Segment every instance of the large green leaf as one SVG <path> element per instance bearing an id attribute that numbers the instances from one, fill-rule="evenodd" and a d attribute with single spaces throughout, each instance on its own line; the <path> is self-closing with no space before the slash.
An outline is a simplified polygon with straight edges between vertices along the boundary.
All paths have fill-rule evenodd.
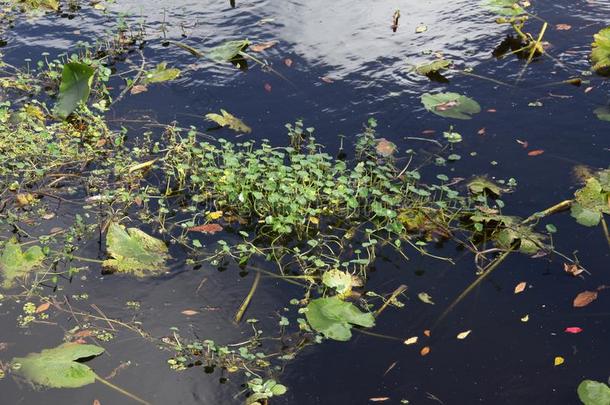
<path id="1" fill-rule="evenodd" d="M 163 62 L 158 64 L 154 70 L 147 72 L 142 81 L 143 84 L 156 83 L 174 80 L 180 75 L 180 70 L 176 68 L 167 68 L 167 62 Z"/>
<path id="2" fill-rule="evenodd" d="M 46 349 L 39 353 L 31 353 L 22 358 L 14 358 L 11 363 L 13 368 L 17 373 L 36 385 L 54 388 L 77 388 L 95 382 L 96 375 L 88 366 L 77 361 L 83 359 L 98 356 L 104 352 L 104 348 L 94 345 L 70 343 L 65 343 L 55 348 Z"/>
<path id="3" fill-rule="evenodd" d="M 328 338 L 341 341 L 348 341 L 351 337 L 351 329 L 352 325 L 357 325 L 365 327 L 373 327 L 375 323 L 374 316 L 370 313 L 366 313 L 361 311 L 351 303 L 343 301 L 336 296 L 334 297 L 313 299 L 308 305 L 306 315 L 307 320 L 313 329 L 321 333 Z"/>
<path id="4" fill-rule="evenodd" d="M 480 105 L 474 100 L 461 94 L 448 92 L 449 93 L 436 93 L 434 94 L 426 93 L 421 96 L 421 101 L 425 108 L 429 111 L 440 116 L 448 118 L 463 119 L 463 120 L 470 119 L 472 114 L 479 113 L 481 109 Z"/>
<path id="5" fill-rule="evenodd" d="M 419 65 L 414 70 L 419 74 L 423 75 L 427 75 L 444 70 L 448 68 L 452 65 L 451 61 L 443 59 L 439 59 L 430 63 Z"/>
<path id="6" fill-rule="evenodd" d="M 518 0 L 485 0 L 484 4 L 486 8 L 495 13 L 500 15 L 511 16 L 516 16 L 524 14 L 525 12 L 524 8 L 520 5 Z"/>
<path id="7" fill-rule="evenodd" d="M 207 55 L 212 61 L 219 63 L 230 61 L 236 57 L 250 45 L 250 41 L 246 39 L 244 40 L 237 40 L 227 41 L 219 45 L 208 50 Z"/>
<path id="8" fill-rule="evenodd" d="M 152 275 L 159 274 L 165 271 L 165 261 L 168 256 L 168 249 L 164 242 L 151 236 L 136 228 L 130 228 L 126 229 L 117 223 L 111 223 L 108 230 L 106 238 L 107 251 L 112 258 L 104 261 L 102 266 L 114 269 L 119 272 L 129 273 L 141 277 Z"/>
<path id="9" fill-rule="evenodd" d="M 590 380 L 583 380 L 579 385 L 577 391 L 579 398 L 584 405 L 610 405 L 610 387 L 604 383 Z"/>
<path id="10" fill-rule="evenodd" d="M 63 68 L 61 85 L 59 91 L 59 99 L 55 106 L 55 112 L 60 117 L 65 118 L 71 114 L 76 108 L 80 102 L 86 102 L 89 96 L 94 75 L 95 69 L 85 63 L 71 62 L 65 64 Z"/>
<path id="11" fill-rule="evenodd" d="M 2 273 L 3 281 L 2 288 L 11 288 L 16 278 L 25 276 L 31 271 L 40 265 L 44 258 L 44 254 L 39 246 L 32 246 L 23 253 L 21 246 L 17 243 L 15 239 L 11 239 L 6 244 L 0 258 L 0 272 Z"/>
<path id="12" fill-rule="evenodd" d="M 604 186 L 608 176 L 608 170 L 599 173 L 595 176 L 588 179 L 584 187 L 576 191 L 575 196 L 575 201 L 572 205 L 571 210 L 571 215 L 581 224 L 585 226 L 594 226 L 598 225 L 603 214 L 610 214 L 610 204 L 609 202 L 610 194 L 609 190 Z"/>
<path id="13" fill-rule="evenodd" d="M 593 70 L 600 74 L 606 75 L 610 75 L 610 27 L 606 27 L 594 35 L 594 41 L 592 45 L 591 60 L 593 64 Z"/>

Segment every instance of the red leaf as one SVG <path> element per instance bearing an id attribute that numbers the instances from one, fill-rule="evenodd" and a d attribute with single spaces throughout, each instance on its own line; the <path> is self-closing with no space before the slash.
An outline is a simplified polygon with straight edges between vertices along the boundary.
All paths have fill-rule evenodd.
<path id="1" fill-rule="evenodd" d="M 583 329 L 579 327 L 567 327 L 565 330 L 566 333 L 577 334 L 583 331 Z"/>
<path id="2" fill-rule="evenodd" d="M 597 299 L 598 295 L 598 291 L 586 291 L 579 293 L 575 298 L 573 302 L 573 306 L 576 307 L 584 307 L 588 305 L 592 302 Z"/>
<path id="3" fill-rule="evenodd" d="M 543 154 L 544 152 L 544 150 L 540 149 L 535 149 L 537 150 L 533 150 L 529 152 L 528 151 L 528 156 L 538 156 Z"/>
<path id="4" fill-rule="evenodd" d="M 214 234 L 218 232 L 223 230 L 223 227 L 218 224 L 214 223 L 210 223 L 212 224 L 206 224 L 189 228 L 188 227 L 188 231 L 195 232 L 201 232 L 207 234 Z"/>

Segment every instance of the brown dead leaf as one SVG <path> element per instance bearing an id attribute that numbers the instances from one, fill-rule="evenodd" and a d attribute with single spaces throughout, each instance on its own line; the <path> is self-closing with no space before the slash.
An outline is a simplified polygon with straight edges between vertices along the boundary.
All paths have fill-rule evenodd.
<path id="1" fill-rule="evenodd" d="M 396 145 L 392 142 L 384 138 L 381 138 L 377 140 L 376 148 L 376 152 L 380 155 L 384 157 L 388 157 L 392 155 L 396 150 Z"/>
<path id="2" fill-rule="evenodd" d="M 182 314 L 188 316 L 193 316 L 199 314 L 199 312 L 195 310 L 188 309 L 186 310 L 181 311 Z"/>
<path id="3" fill-rule="evenodd" d="M 223 230 L 223 227 L 218 224 L 214 223 L 210 223 L 212 224 L 206 224 L 188 228 L 188 231 L 195 232 L 201 232 L 207 234 L 212 234 L 212 235 Z"/>
<path id="4" fill-rule="evenodd" d="M 423 333 L 426 337 L 430 337 L 431 333 L 431 331 L 429 330 L 424 330 Z"/>
<path id="5" fill-rule="evenodd" d="M 455 100 L 449 100 L 449 101 L 435 105 L 433 110 L 441 112 L 450 110 L 458 106 L 459 102 Z"/>
<path id="6" fill-rule="evenodd" d="M 562 23 L 555 25 L 555 28 L 560 31 L 570 30 L 572 28 L 571 25 Z"/>
<path id="7" fill-rule="evenodd" d="M 575 298 L 573 302 L 573 306 L 576 307 L 584 307 L 588 305 L 592 302 L 597 299 L 598 295 L 598 291 L 586 291 L 579 293 Z"/>
<path id="8" fill-rule="evenodd" d="M 261 52 L 267 49 L 272 47 L 278 43 L 278 41 L 270 41 L 266 42 L 262 42 L 264 43 L 250 45 L 249 50 L 253 51 L 254 52 Z"/>
<path id="9" fill-rule="evenodd" d="M 533 150 L 529 152 L 528 151 L 528 156 L 537 156 L 542 155 L 545 151 L 541 149 L 535 149 L 537 150 Z"/>
<path id="10" fill-rule="evenodd" d="M 131 88 L 130 92 L 132 95 L 136 95 L 148 91 L 147 87 L 144 85 L 136 85 Z"/>
<path id="11" fill-rule="evenodd" d="M 527 285 L 527 283 L 525 282 L 521 282 L 517 284 L 514 289 L 514 293 L 516 294 L 520 293 L 524 291 Z"/>
<path id="12" fill-rule="evenodd" d="M 421 349 L 420 354 L 421 356 L 425 356 L 429 354 L 431 350 L 429 346 L 426 346 Z"/>
<path id="13" fill-rule="evenodd" d="M 49 302 L 45 302 L 41 304 L 36 308 L 35 313 L 40 313 L 44 312 L 49 309 L 50 305 L 50 303 Z"/>
<path id="14" fill-rule="evenodd" d="M 584 269 L 577 264 L 572 264 L 564 263 L 564 270 L 565 272 L 570 274 L 573 276 L 577 276 L 584 272 Z"/>

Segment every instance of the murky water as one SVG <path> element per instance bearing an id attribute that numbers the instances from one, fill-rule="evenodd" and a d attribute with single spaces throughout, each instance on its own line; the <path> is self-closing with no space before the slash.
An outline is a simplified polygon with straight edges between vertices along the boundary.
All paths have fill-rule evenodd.
<path id="1" fill-rule="evenodd" d="M 185 71 L 180 80 L 150 88 L 147 93 L 125 98 L 110 114 L 118 121 L 147 115 L 157 120 L 204 127 L 203 114 L 224 108 L 245 119 L 253 128 L 252 138 L 284 141 L 284 124 L 302 118 L 315 128 L 319 140 L 335 151 L 343 133 L 351 140 L 371 115 L 379 120 L 381 135 L 395 142 L 401 150 L 426 148 L 426 142 L 407 138 L 440 139 L 449 122 L 422 109 L 419 94 L 435 90 L 460 92 L 478 100 L 484 111 L 471 120 L 453 123 L 465 140 L 455 149 L 463 158 L 458 166 L 441 169 L 456 177 L 479 173 L 499 178 L 515 177 L 520 184 L 516 192 L 503 198 L 514 214 L 524 216 L 570 197 L 577 186 L 571 171 L 576 163 L 602 168 L 610 163 L 610 123 L 597 120 L 592 110 L 608 103 L 610 82 L 594 75 L 580 87 L 553 84 L 576 76 L 589 69 L 588 57 L 592 34 L 610 24 L 610 0 L 534 1 L 532 12 L 548 22 L 549 57 L 536 60 L 516 83 L 524 62 L 516 58 L 495 59 L 491 53 L 509 31 L 494 23 L 494 15 L 476 1 L 268 1 L 238 1 L 235 9 L 226 1 L 178 1 L 159 4 L 155 2 L 117 1 L 105 15 L 86 6 L 71 19 L 53 15 L 20 19 L 3 34 L 8 44 L 2 50 L 7 61 L 20 66 L 25 58 L 38 59 L 41 51 L 55 55 L 68 51 L 79 41 L 93 41 L 124 14 L 131 21 L 143 21 L 150 39 L 143 52 L 148 62 L 168 61 Z M 576 387 L 584 377 L 604 381 L 609 377 L 610 309 L 606 295 L 587 308 L 572 309 L 572 300 L 578 292 L 610 283 L 608 247 L 599 228 L 580 227 L 565 213 L 551 219 L 560 231 L 555 242 L 559 251 L 574 252 L 593 274 L 583 280 L 566 277 L 560 260 L 511 257 L 431 332 L 428 357 L 397 341 L 357 333 L 350 343 L 327 342 L 309 348 L 287 367 L 280 380 L 291 389 L 273 404 L 366 404 L 370 398 L 390 397 L 382 403 L 449 404 L 577 404 Z M 90 299 L 72 304 L 87 311 L 94 302 L 107 316 L 130 320 L 135 314 L 124 305 L 131 300 L 142 303 L 137 318 L 153 336 L 167 335 L 171 326 L 179 327 L 182 334 L 232 343 L 249 334 L 248 326 L 233 325 L 231 318 L 250 286 L 252 275 L 242 279 L 236 267 L 222 272 L 209 268 L 194 269 L 175 259 L 171 275 L 149 281 L 101 275 L 96 266 L 60 293 L 69 296 L 87 291 Z M 107 375 L 121 362 L 132 362 L 111 381 L 156 404 L 239 404 L 240 377 L 220 385 L 220 373 L 205 374 L 200 367 L 177 373 L 166 367 L 167 354 L 127 331 L 119 331 L 116 338 L 105 345 L 109 354 L 91 362 L 100 375 Z M 404 339 L 431 328 L 442 312 L 475 279 L 472 257 L 447 244 L 435 253 L 462 257 L 455 266 L 414 255 L 407 264 L 390 253 L 378 261 L 370 287 L 389 290 L 406 283 L 413 298 L 422 290 L 434 297 L 434 307 L 412 298 L 403 310 L 389 310 L 379 319 L 374 332 Z M 229 39 L 248 38 L 255 42 L 280 41 L 263 56 L 285 79 L 254 66 L 244 72 L 198 60 L 177 47 L 162 45 L 164 37 L 204 49 Z M 0 341 L 10 344 L 0 355 L 4 360 L 59 343 L 74 321 L 70 314 L 55 314 L 50 321 L 58 325 L 36 325 L 25 330 L 15 327 L 20 305 L 0 305 Z M 36 392 L 8 377 L 0 381 L 0 404 L 91 404 L 96 398 L 104 405 L 129 403 L 127 399 L 97 383 L 80 389 Z M 248 315 L 274 324 L 274 313 L 296 294 L 284 284 L 264 277 Z M 430 52 L 439 52 L 475 73 L 495 81 L 457 74 L 446 84 L 432 82 L 408 72 L 411 66 L 431 59 Z M 516 140 L 527 140 L 531 149 L 543 149 L 546 153 L 532 158 Z M 397 31 L 391 32 L 391 15 L 398 7 L 402 12 Z M 522 280 L 531 286 L 524 295 L 514 296 L 513 287 Z M 562 332 L 568 326 L 580 326 L 584 331 L 576 336 Z M 187 318 L 179 312 L 190 307 L 201 314 Z M 457 332 L 472 329 L 467 340 L 456 340 Z M 74 215 L 69 206 L 62 206 L 59 217 Z M 100 246 L 92 242 L 87 253 L 94 258 Z M 556 355 L 567 359 L 561 367 L 552 366 Z M 144 130 L 133 123 L 130 134 L 134 137 Z M 570 24 L 571 30 L 556 30 L 556 24 Z M 426 24 L 427 32 L 415 34 L 416 27 Z M 134 53 L 126 63 L 141 63 Z"/>

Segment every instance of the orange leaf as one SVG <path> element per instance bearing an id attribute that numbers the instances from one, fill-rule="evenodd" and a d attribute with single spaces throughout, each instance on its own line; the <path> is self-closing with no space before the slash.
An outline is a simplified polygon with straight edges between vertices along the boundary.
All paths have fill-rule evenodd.
<path id="1" fill-rule="evenodd" d="M 528 156 L 538 156 L 544 153 L 544 150 L 540 149 L 536 149 L 538 150 L 533 150 L 529 152 L 528 151 Z"/>
<path id="2" fill-rule="evenodd" d="M 598 291 L 586 291 L 579 293 L 575 298 L 573 302 L 573 306 L 576 307 L 584 307 L 588 305 L 592 302 L 597 299 L 598 295 Z"/>
<path id="3" fill-rule="evenodd" d="M 189 228 L 188 227 L 188 231 L 195 232 L 201 232 L 207 234 L 214 234 L 218 232 L 223 230 L 222 226 L 219 226 L 221 225 L 214 223 L 210 223 L 212 224 L 206 224 Z"/>
<path id="4" fill-rule="evenodd" d="M 272 47 L 278 43 L 278 41 L 269 41 L 262 43 L 258 44 L 254 44 L 249 47 L 250 50 L 254 52 L 261 52 L 267 49 Z"/>
<path id="5" fill-rule="evenodd" d="M 144 85 L 136 85 L 131 88 L 130 93 L 133 95 L 139 94 L 144 92 L 148 91 L 147 87 Z"/>
<path id="6" fill-rule="evenodd" d="M 423 333 L 425 336 L 430 337 L 431 333 L 431 331 L 429 330 L 424 330 Z"/>
<path id="7" fill-rule="evenodd" d="M 377 140 L 376 148 L 376 152 L 380 155 L 384 157 L 388 157 L 392 155 L 396 150 L 396 145 L 392 142 L 391 142 L 384 138 L 381 138 Z"/>
<path id="8" fill-rule="evenodd" d="M 572 28 L 571 25 L 562 23 L 558 24 L 556 24 L 555 28 L 558 30 L 562 31 L 565 30 L 570 30 Z"/>
<path id="9" fill-rule="evenodd" d="M 421 356 L 425 356 L 429 354 L 431 350 L 430 347 L 426 346 L 421 349 L 420 354 Z"/>
<path id="10" fill-rule="evenodd" d="M 517 284 L 514 289 L 514 293 L 516 294 L 520 293 L 524 291 L 527 285 L 527 283 L 525 282 L 521 282 Z"/>
<path id="11" fill-rule="evenodd" d="M 44 312 L 49 309 L 50 305 L 49 301 L 41 304 L 36 308 L 35 313 L 40 313 Z"/>

